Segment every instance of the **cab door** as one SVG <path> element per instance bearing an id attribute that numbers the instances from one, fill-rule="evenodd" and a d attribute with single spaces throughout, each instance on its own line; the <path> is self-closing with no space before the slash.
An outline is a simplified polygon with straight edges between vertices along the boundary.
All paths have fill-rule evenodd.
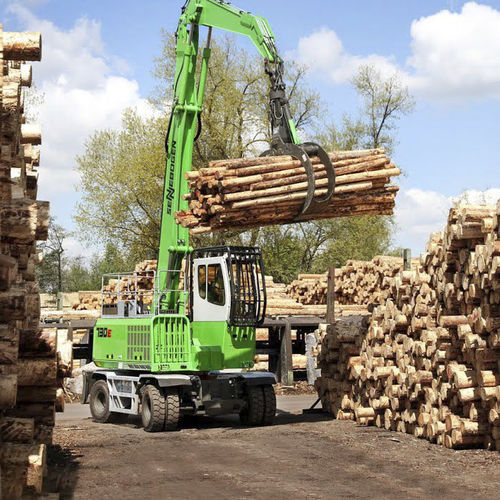
<path id="1" fill-rule="evenodd" d="M 195 259 L 193 263 L 193 321 L 226 321 L 229 319 L 230 307 L 230 287 L 226 259 L 223 257 L 209 257 L 203 258 Z"/>

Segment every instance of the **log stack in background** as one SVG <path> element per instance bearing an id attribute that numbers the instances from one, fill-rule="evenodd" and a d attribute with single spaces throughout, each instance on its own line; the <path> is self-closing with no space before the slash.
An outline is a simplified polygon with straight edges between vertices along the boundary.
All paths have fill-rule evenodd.
<path id="1" fill-rule="evenodd" d="M 290 316 L 315 316 L 324 317 L 326 313 L 326 306 L 322 305 L 306 306 L 293 298 L 287 293 L 287 285 L 280 283 L 275 283 L 272 276 L 266 276 L 265 280 L 267 300 L 266 315 L 267 317 Z"/>
<path id="2" fill-rule="evenodd" d="M 481 447 L 500 450 L 500 242 L 498 228 L 500 204 L 496 207 L 464 207 L 451 210 L 445 231 L 431 236 L 420 266 L 415 270 L 402 272 L 392 279 L 384 300 L 374 307 L 371 317 L 355 327 L 351 324 L 348 335 L 340 321 L 331 326 L 324 340 L 320 358 L 322 373 L 316 384 L 323 406 L 337 417 L 408 433 L 454 448 Z"/>
<path id="3" fill-rule="evenodd" d="M 223 230 L 238 230 L 269 225 L 295 222 L 306 197 L 308 185 L 304 169 L 299 161 L 289 156 L 276 156 L 213 161 L 209 166 L 186 174 L 189 183 L 188 210 L 177 212 L 176 219 L 182 226 L 190 228 L 192 235 Z M 335 196 L 320 210 L 300 217 L 300 221 L 356 215 L 391 215 L 398 187 L 389 184 L 391 177 L 400 175 L 400 171 L 387 157 L 384 149 L 361 150 L 330 153 L 336 176 Z M 311 160 L 315 173 L 315 193 L 318 198 L 327 193 L 327 172 L 316 156 Z"/>
<path id="4" fill-rule="evenodd" d="M 55 406 L 60 377 L 69 370 L 68 360 L 58 365 L 57 338 L 54 334 L 42 334 L 39 330 L 40 302 L 34 272 L 37 261 L 35 242 L 47 238 L 49 219 L 49 202 L 36 201 L 39 154 L 37 147 L 41 142 L 41 134 L 39 125 L 25 122 L 23 87 L 31 86 L 31 67 L 22 61 L 41 60 L 41 38 L 39 33 L 17 33 L 5 32 L 0 24 L 0 481 L 3 499 L 19 498 L 25 490 L 40 492 L 42 487 L 46 453 L 45 445 L 51 442 Z"/>
<path id="5" fill-rule="evenodd" d="M 116 304 L 118 297 L 118 293 L 120 293 L 121 300 L 130 300 L 134 298 L 134 293 L 137 292 L 145 305 L 150 305 L 153 299 L 154 279 L 154 273 L 157 267 L 157 260 L 146 260 L 139 263 L 135 266 L 134 272 L 137 273 L 137 278 L 132 275 L 125 275 L 120 278 L 111 279 L 104 285 L 103 289 L 104 295 L 99 291 L 82 291 L 78 292 L 78 300 L 72 306 L 74 310 L 100 310 L 102 304 L 107 305 Z"/>
<path id="6" fill-rule="evenodd" d="M 345 266 L 335 269 L 335 300 L 340 304 L 351 304 L 366 305 L 378 303 L 380 299 L 384 297 L 384 291 L 388 289 L 392 278 L 403 270 L 403 259 L 399 257 L 381 256 L 375 256 L 371 261 L 349 260 Z M 287 288 L 287 293 L 292 297 L 303 304 L 317 305 L 326 304 L 328 286 L 326 273 L 324 274 L 299 274 L 297 279 L 292 282 Z M 412 259 L 412 267 L 416 267 L 419 259 Z"/>

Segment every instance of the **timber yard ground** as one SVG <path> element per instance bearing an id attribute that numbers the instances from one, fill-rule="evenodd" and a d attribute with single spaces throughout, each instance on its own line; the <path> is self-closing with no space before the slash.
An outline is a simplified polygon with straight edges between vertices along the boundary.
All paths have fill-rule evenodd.
<path id="1" fill-rule="evenodd" d="M 88 405 L 73 404 L 66 407 L 65 413 L 58 415 L 53 445 L 48 456 L 58 474 L 51 479 L 58 481 L 62 498 L 89 499 L 222 499 L 327 499 L 346 498 L 381 499 L 432 498 L 447 499 L 494 499 L 500 497 L 500 454 L 481 450 L 453 451 L 404 434 L 391 432 L 372 427 L 362 427 L 348 421 L 335 421 L 323 414 L 302 414 L 301 410 L 311 405 L 315 396 L 278 396 L 278 414 L 273 427 L 242 428 L 235 417 L 191 419 L 183 424 L 179 432 L 150 434 L 143 431 L 135 419 L 121 424 L 98 424 L 91 421 Z"/>

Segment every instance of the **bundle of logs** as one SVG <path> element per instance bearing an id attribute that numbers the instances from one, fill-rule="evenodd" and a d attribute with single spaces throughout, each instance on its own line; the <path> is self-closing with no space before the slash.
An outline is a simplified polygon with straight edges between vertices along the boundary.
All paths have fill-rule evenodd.
<path id="1" fill-rule="evenodd" d="M 388 288 L 392 278 L 403 270 L 403 259 L 398 257 L 382 256 L 375 256 L 371 261 L 349 260 L 345 266 L 335 269 L 335 300 L 341 304 L 351 304 L 366 305 L 378 302 Z M 314 305 L 327 303 L 327 293 L 328 287 L 327 278 L 326 274 L 299 274 L 297 279 L 288 286 L 287 293 L 301 303 Z M 417 265 L 419 259 L 412 259 L 412 268 Z"/>
<path id="2" fill-rule="evenodd" d="M 366 150 L 329 153 L 336 176 L 335 192 L 330 201 L 308 214 L 298 216 L 305 201 L 309 186 L 304 168 L 299 161 L 289 156 L 278 156 L 211 161 L 208 167 L 186 173 L 190 191 L 184 197 L 188 202 L 188 210 L 176 212 L 176 220 L 193 234 L 199 234 L 222 230 L 238 230 L 269 225 L 356 215 L 379 215 L 392 214 L 394 202 L 398 187 L 390 184 L 391 177 L 398 176 L 401 172 L 387 157 L 383 149 Z M 315 178 L 315 196 L 319 199 L 327 194 L 328 179 L 326 169 L 316 156 L 311 159 Z"/>
<path id="3" fill-rule="evenodd" d="M 0 473 L 1 497 L 6 499 L 19 498 L 24 492 L 41 491 L 46 463 L 46 444 L 51 443 L 55 407 L 57 398 L 62 405 L 61 392 L 57 393 L 61 378 L 70 372 L 71 364 L 65 340 L 63 350 L 66 355 L 58 357 L 57 336 L 55 332 L 42 333 L 39 329 L 40 303 L 34 272 L 37 262 L 36 241 L 46 239 L 49 221 L 49 207 L 47 202 L 36 201 L 39 152 L 36 147 L 41 143 L 41 134 L 39 125 L 25 122 L 23 87 L 31 86 L 31 66 L 23 62 L 41 59 L 41 38 L 39 33 L 4 32 L 0 24 Z"/>
<path id="4" fill-rule="evenodd" d="M 401 272 L 391 280 L 390 287 L 372 308 L 371 316 L 361 315 L 348 320 L 341 318 L 328 327 L 319 358 L 322 375 L 315 383 L 324 407 L 340 419 L 351 419 L 363 424 L 373 424 L 387 429 L 410 433 L 451 448 L 479 447 L 500 450 L 500 240 L 499 233 L 500 201 L 497 207 L 466 207 L 451 209 L 445 232 L 432 235 L 417 270 Z"/>

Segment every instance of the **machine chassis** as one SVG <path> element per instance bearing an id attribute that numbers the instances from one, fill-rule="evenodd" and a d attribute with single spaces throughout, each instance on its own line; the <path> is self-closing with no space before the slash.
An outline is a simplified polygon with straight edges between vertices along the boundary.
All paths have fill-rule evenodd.
<path id="1" fill-rule="evenodd" d="M 242 422 L 252 425 L 270 425 L 274 417 L 276 406 L 273 386 L 276 382 L 275 375 L 269 372 L 246 372 L 231 370 L 187 374 L 183 373 L 139 373 L 132 371 L 99 370 L 84 372 L 82 403 L 90 403 L 92 415 L 96 421 L 105 422 L 117 415 L 142 415 L 145 430 L 173 430 L 177 428 L 179 419 L 185 415 L 198 415 L 215 416 L 225 414 L 239 414 L 241 418 L 246 416 L 250 409 L 255 414 L 251 423 L 242 418 Z M 174 396 L 178 402 L 173 425 L 150 429 L 144 419 L 145 407 L 144 396 L 148 388 L 154 388 L 160 398 L 168 402 L 168 398 Z M 98 386 L 101 392 L 98 398 L 92 388 L 100 381 L 105 381 L 108 395 L 101 384 Z M 260 408 L 251 408 L 257 392 L 257 397 L 261 399 Z M 160 419 L 172 418 L 168 413 L 168 404 L 164 410 L 165 415 L 159 415 Z M 100 405 L 104 405 L 106 410 L 101 418 L 99 411 Z M 151 413 L 151 408 L 146 409 Z"/>

